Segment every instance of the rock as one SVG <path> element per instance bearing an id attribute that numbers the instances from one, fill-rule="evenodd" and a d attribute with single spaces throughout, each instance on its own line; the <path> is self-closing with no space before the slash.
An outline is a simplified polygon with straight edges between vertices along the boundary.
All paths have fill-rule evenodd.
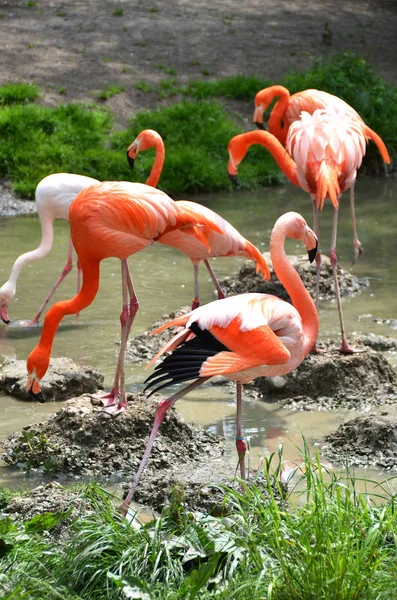
<path id="1" fill-rule="evenodd" d="M 37 213 L 37 208 L 35 202 L 31 201 L 23 200 L 17 197 L 5 180 L 0 181 L 0 217 L 9 216 L 13 216 L 23 214 L 28 214 Z"/>
<path id="2" fill-rule="evenodd" d="M 335 346 L 335 342 L 322 343 L 325 352 L 315 355 L 310 355 L 293 371 L 281 377 L 273 378 L 259 378 L 244 386 L 244 393 L 266 401 L 282 401 L 283 405 L 289 405 L 295 408 L 305 408 L 308 403 L 312 407 L 331 409 L 336 408 L 353 408 L 373 406 L 397 402 L 397 380 L 395 371 L 385 357 L 380 353 L 368 348 L 361 352 L 349 355 L 344 355 L 330 349 Z"/>
<path id="3" fill-rule="evenodd" d="M 377 335 L 370 333 L 365 335 L 354 338 L 361 343 L 372 348 L 377 351 L 382 351 L 397 350 L 397 339 L 386 336 Z"/>
<path id="4" fill-rule="evenodd" d="M 94 393 L 99 389 L 103 387 L 104 377 L 99 372 L 92 368 L 78 365 L 68 358 L 53 358 L 45 377 L 41 383 L 43 395 L 46 401 L 59 401 L 78 396 L 84 393 Z M 0 368 L 0 389 L 6 393 L 17 397 L 24 400 L 33 401 L 25 389 L 27 381 L 26 361 L 20 360 L 5 359 Z"/>
<path id="5" fill-rule="evenodd" d="M 148 399 L 142 394 L 128 395 L 128 406 L 125 412 L 115 416 L 109 414 L 91 404 L 91 398 L 87 395 L 71 400 L 46 422 L 28 426 L 7 438 L 3 445 L 3 458 L 7 464 L 26 470 L 39 469 L 52 473 L 67 473 L 75 475 L 102 475 L 106 477 L 128 475 L 129 482 L 137 468 L 146 446 L 158 401 L 152 398 Z M 186 424 L 172 407 L 167 413 L 158 433 L 148 464 L 148 470 L 162 471 L 176 465 L 187 464 L 191 465 L 196 461 L 221 456 L 224 452 L 224 443 L 222 439 L 207 432 L 197 426 Z"/>
<path id="6" fill-rule="evenodd" d="M 250 292 L 273 294 L 285 300 L 290 301 L 288 294 L 274 273 L 271 262 L 269 253 L 264 253 L 271 272 L 271 279 L 268 283 L 255 273 L 255 267 L 251 261 L 245 261 L 236 277 L 227 277 L 220 281 L 221 286 L 227 295 Z M 314 298 L 315 293 L 316 277 L 316 264 L 310 264 L 306 256 L 288 256 L 288 259 L 298 272 L 305 286 Z M 360 278 L 346 271 L 338 265 L 338 273 L 341 297 L 355 294 L 370 285 L 367 278 Z M 322 259 L 320 285 L 320 300 L 327 300 L 335 298 L 334 284 L 330 259 L 323 254 Z"/>
<path id="7" fill-rule="evenodd" d="M 372 410 L 364 416 L 360 416 L 343 424 L 334 432 L 326 436 L 323 441 L 318 443 L 324 456 L 337 463 L 343 463 L 347 461 L 349 465 L 364 467 L 374 467 L 386 470 L 397 470 L 397 404 L 385 408 Z"/>

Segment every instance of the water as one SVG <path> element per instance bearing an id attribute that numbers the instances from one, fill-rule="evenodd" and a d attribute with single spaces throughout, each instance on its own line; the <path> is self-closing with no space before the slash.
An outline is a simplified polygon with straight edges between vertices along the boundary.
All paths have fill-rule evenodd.
<path id="1" fill-rule="evenodd" d="M 365 253 L 354 267 L 354 274 L 370 277 L 370 288 L 359 295 L 343 301 L 347 333 L 375 333 L 397 337 L 397 331 L 386 325 L 379 325 L 363 314 L 381 318 L 397 318 L 397 282 L 395 269 L 397 217 L 393 202 L 397 195 L 397 180 L 392 178 L 376 180 L 361 177 L 356 185 L 358 232 Z M 104 374 L 106 385 L 111 385 L 119 346 L 119 316 L 121 305 L 120 260 L 108 259 L 101 265 L 101 285 L 96 301 L 77 318 L 73 316 L 65 317 L 55 338 L 52 356 L 67 356 L 80 363 L 93 366 Z M 189 259 L 171 248 L 158 244 L 130 257 L 129 263 L 140 306 L 132 331 L 137 333 L 150 327 L 153 321 L 164 314 L 191 303 L 193 292 L 193 270 Z M 252 457 L 268 455 L 284 441 L 284 456 L 291 461 L 299 458 L 296 446 L 302 443 L 302 433 L 309 441 L 324 436 L 353 414 L 344 412 L 290 412 L 275 404 L 244 401 L 243 429 L 250 438 Z M 69 233 L 68 223 L 60 220 L 55 222 L 55 245 L 49 256 L 25 267 L 18 281 L 16 298 L 8 310 L 13 323 L 9 328 L 0 324 L 0 356 L 25 360 L 39 338 L 40 328 L 22 328 L 18 321 L 32 318 L 66 261 Z M 297 188 L 289 186 L 265 189 L 256 192 L 206 196 L 193 198 L 221 214 L 263 251 L 268 250 L 270 231 L 279 215 L 290 210 L 298 211 L 312 224 L 311 202 L 307 194 Z M 224 435 L 231 440 L 235 437 L 235 401 L 224 389 L 212 386 L 197 390 L 177 403 L 177 408 L 187 421 L 193 420 L 215 433 Z M 5 282 L 15 258 L 20 254 L 36 247 L 40 239 L 40 223 L 36 215 L 0 219 L 0 283 Z M 0 394 L 2 417 L 0 424 L 0 441 L 25 425 L 43 420 L 61 407 L 59 403 L 42 404 L 25 402 Z M 351 268 L 352 240 L 349 197 L 346 193 L 341 202 L 337 249 L 340 262 L 344 268 Z M 321 337 L 339 337 L 339 323 L 335 302 L 323 302 L 320 307 Z M 324 254 L 329 250 L 333 211 L 328 202 L 320 215 L 321 247 Z M 212 259 L 213 267 L 219 277 L 235 273 L 242 264 L 243 258 Z M 147 373 L 142 365 L 127 365 L 128 391 L 140 390 Z M 76 272 L 75 268 L 56 292 L 54 301 L 74 296 L 76 289 Z M 200 270 L 200 296 L 203 303 L 214 300 L 214 291 L 204 266 Z M 4 480 L 15 485 L 26 484 L 22 475 L 3 467 L 1 471 Z M 303 247 L 290 239 L 286 248 L 289 253 L 302 253 Z M 395 364 L 397 360 L 390 352 L 388 358 Z"/>

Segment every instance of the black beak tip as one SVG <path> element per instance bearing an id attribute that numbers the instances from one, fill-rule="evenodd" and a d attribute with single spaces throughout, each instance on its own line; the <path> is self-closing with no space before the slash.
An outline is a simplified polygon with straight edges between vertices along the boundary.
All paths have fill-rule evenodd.
<path id="1" fill-rule="evenodd" d="M 233 185 L 237 188 L 239 188 L 240 184 L 239 185 L 238 175 L 236 174 L 232 174 L 228 173 L 229 177 Z"/>
<path id="2" fill-rule="evenodd" d="M 38 393 L 34 393 L 31 388 L 28 393 L 30 397 L 31 397 L 35 400 L 41 403 L 45 403 L 45 400 L 43 395 L 41 391 Z"/>
<path id="3" fill-rule="evenodd" d="M 318 249 L 317 243 L 316 246 L 310 250 L 308 252 L 309 261 L 311 264 L 315 260 Z"/>
<path id="4" fill-rule="evenodd" d="M 264 126 L 263 122 L 256 121 L 255 124 L 257 128 L 261 130 L 265 130 L 265 126 Z"/>
<path id="5" fill-rule="evenodd" d="M 5 320 L 7 319 L 2 318 L 3 322 L 7 325 L 10 325 L 11 321 L 9 320 Z"/>
<path id="6" fill-rule="evenodd" d="M 135 159 L 130 156 L 128 152 L 127 153 L 127 159 L 130 167 L 133 171 L 134 167 Z"/>

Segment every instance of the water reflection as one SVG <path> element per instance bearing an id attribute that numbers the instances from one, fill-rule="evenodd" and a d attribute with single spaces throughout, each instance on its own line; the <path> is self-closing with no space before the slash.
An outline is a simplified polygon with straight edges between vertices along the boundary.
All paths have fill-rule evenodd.
<path id="1" fill-rule="evenodd" d="M 395 270 L 397 213 L 394 209 L 394 200 L 397 194 L 397 181 L 391 178 L 379 180 L 360 178 L 356 186 L 358 235 L 364 246 L 364 255 L 353 268 L 354 274 L 370 277 L 370 288 L 354 298 L 343 299 L 347 334 L 372 332 L 397 337 L 397 330 L 390 324 L 379 325 L 373 318 L 397 317 L 397 280 Z M 94 303 L 82 312 L 79 318 L 70 315 L 63 320 L 54 342 L 52 356 L 67 356 L 82 364 L 88 364 L 103 372 L 107 386 L 112 383 L 119 344 L 119 316 L 121 308 L 120 260 L 110 259 L 102 262 L 100 290 Z M 158 317 L 191 302 L 193 291 L 191 262 L 175 250 L 161 245 L 155 245 L 129 258 L 129 263 L 140 306 L 132 333 L 144 330 Z M 39 339 L 40 328 L 23 328 L 18 322 L 32 317 L 62 269 L 67 252 L 69 232 L 67 222 L 55 221 L 55 246 L 47 257 L 26 267 L 19 278 L 15 301 L 10 305 L 9 314 L 13 322 L 9 328 L 0 324 L 0 356 L 24 360 Z M 242 426 L 250 439 L 252 457 L 271 453 L 284 441 L 287 459 L 298 459 L 302 433 L 310 440 L 317 439 L 348 417 L 345 412 L 291 412 L 280 409 L 279 405 L 245 400 Z M 289 210 L 301 212 L 310 224 L 312 219 L 311 202 L 307 194 L 297 188 L 289 186 L 267 188 L 254 193 L 237 193 L 194 198 L 220 213 L 244 235 L 264 251 L 268 250 L 270 230 L 279 215 Z M 232 441 L 235 428 L 235 406 L 233 397 L 225 386 L 207 385 L 176 404 L 185 420 L 193 420 Z M 40 223 L 35 215 L 0 219 L 0 285 L 7 280 L 12 264 L 18 255 L 37 246 L 40 236 Z M 58 409 L 60 404 L 29 404 L 4 395 L 0 397 L 2 416 L 0 426 L 0 439 L 29 423 L 41 420 Z M 347 194 L 341 203 L 337 249 L 339 261 L 344 268 L 351 268 L 352 238 L 349 199 Z M 320 306 L 321 336 L 339 336 L 339 324 L 335 302 L 322 302 Z M 320 217 L 321 244 L 324 253 L 330 245 L 333 210 L 327 203 Z M 147 373 L 142 365 L 127 365 L 128 391 L 140 390 Z M 243 259 L 229 258 L 211 261 L 219 278 L 232 274 L 241 266 Z M 77 273 L 75 268 L 55 293 L 54 301 L 75 295 Z M 203 303 L 214 299 L 213 287 L 206 270 L 200 268 L 200 290 Z M 286 250 L 290 253 L 302 253 L 302 247 L 290 239 Z M 397 359 L 390 353 L 392 363 Z"/>

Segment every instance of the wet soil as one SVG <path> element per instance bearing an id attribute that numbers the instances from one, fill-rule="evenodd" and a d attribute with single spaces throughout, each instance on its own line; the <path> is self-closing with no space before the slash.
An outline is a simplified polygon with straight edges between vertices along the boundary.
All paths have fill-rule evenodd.
<path id="1" fill-rule="evenodd" d="M 46 422 L 27 426 L 20 432 L 11 434 L 3 444 L 3 459 L 7 464 L 26 470 L 40 469 L 44 472 L 88 476 L 101 475 L 107 478 L 128 476 L 129 480 L 135 472 L 146 447 L 147 440 L 153 424 L 154 414 L 160 396 L 147 399 L 143 394 L 128 396 L 127 411 L 118 415 L 109 415 L 98 406 L 99 401 L 88 394 L 71 400 Z M 191 464 L 206 457 L 208 459 L 222 456 L 225 451 L 224 440 L 207 432 L 192 424 L 186 424 L 172 407 L 167 413 L 158 433 L 148 465 L 147 471 L 162 472 L 174 465 Z"/>
<path id="2" fill-rule="evenodd" d="M 334 432 L 328 435 L 318 443 L 322 454 L 337 464 L 345 464 L 347 460 L 348 465 L 362 467 L 373 467 L 386 471 L 397 470 L 397 403 L 395 405 L 372 410 L 368 413 L 351 420 L 343 424 Z"/>
<path id="3" fill-rule="evenodd" d="M 103 388 L 104 376 L 93 368 L 85 366 L 79 366 L 70 359 L 61 357 L 62 358 L 52 358 L 46 375 L 41 384 L 44 401 L 61 401 L 86 393 L 94 393 Z M 0 364 L 0 389 L 7 394 L 11 395 L 23 400 L 33 401 L 26 389 L 27 377 L 26 364 L 25 360 L 4 359 Z"/>

